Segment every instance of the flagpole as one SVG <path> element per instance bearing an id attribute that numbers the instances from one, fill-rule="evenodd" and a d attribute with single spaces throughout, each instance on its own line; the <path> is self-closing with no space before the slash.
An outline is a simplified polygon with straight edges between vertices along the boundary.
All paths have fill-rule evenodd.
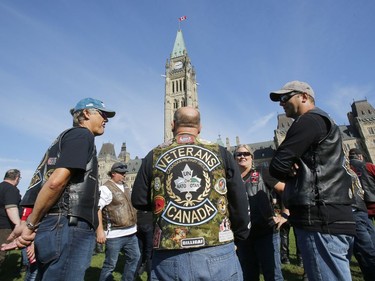
<path id="1" fill-rule="evenodd" d="M 188 17 L 185 16 L 181 16 L 183 17 L 178 18 L 179 24 L 179 30 L 181 30 L 181 21 L 187 20 L 185 19 Z"/>

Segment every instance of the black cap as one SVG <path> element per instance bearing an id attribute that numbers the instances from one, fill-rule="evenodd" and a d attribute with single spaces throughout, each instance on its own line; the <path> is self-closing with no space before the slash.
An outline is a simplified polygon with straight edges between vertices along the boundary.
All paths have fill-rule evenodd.
<path id="1" fill-rule="evenodd" d="M 123 163 L 119 162 L 115 162 L 117 163 L 114 163 L 111 169 L 111 172 L 124 173 L 128 172 L 127 167 L 127 165 Z"/>

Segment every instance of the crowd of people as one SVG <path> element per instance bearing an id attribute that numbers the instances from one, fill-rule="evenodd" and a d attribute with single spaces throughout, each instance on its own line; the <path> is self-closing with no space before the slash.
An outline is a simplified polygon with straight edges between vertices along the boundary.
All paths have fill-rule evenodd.
<path id="1" fill-rule="evenodd" d="M 283 107 L 286 116 L 294 119 L 283 142 L 279 145 L 268 167 L 255 167 L 253 150 L 246 144 L 238 145 L 232 153 L 218 144 L 200 138 L 201 127 L 200 113 L 196 108 L 182 107 L 176 110 L 172 124 L 173 138 L 153 148 L 143 159 L 132 189 L 123 183 L 128 168 L 125 163 L 115 163 L 108 172 L 109 180 L 98 187 L 98 165 L 94 138 L 103 134 L 108 121 L 117 113 L 107 108 L 100 100 L 89 98 L 81 99 L 71 111 L 74 125 L 60 134 L 47 150 L 35 172 L 28 189 L 22 199 L 17 187 L 22 173 L 16 169 L 8 170 L 0 187 L 0 271 L 8 249 L 21 248 L 29 264 L 25 280 L 83 280 L 97 246 L 104 245 L 105 256 L 99 280 L 112 280 L 120 252 L 124 252 L 125 261 L 121 280 L 133 280 L 145 271 L 149 280 L 260 280 L 261 273 L 266 281 L 283 280 L 282 264 L 289 264 L 289 234 L 291 227 L 295 233 L 297 246 L 297 265 L 304 268 L 303 280 L 352 280 L 350 268 L 351 254 L 357 259 L 365 280 L 375 280 L 375 233 L 373 220 L 375 211 L 375 165 L 364 161 L 364 153 L 358 148 L 351 149 L 348 155 L 344 154 L 343 145 L 339 128 L 326 112 L 315 106 L 315 92 L 306 82 L 293 81 L 285 84 L 281 89 L 270 93 L 270 99 Z"/>

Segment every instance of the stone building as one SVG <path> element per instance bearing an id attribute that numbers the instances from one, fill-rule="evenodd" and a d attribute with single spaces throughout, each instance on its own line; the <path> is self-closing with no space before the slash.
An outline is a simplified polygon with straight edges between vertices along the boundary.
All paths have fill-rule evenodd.
<path id="1" fill-rule="evenodd" d="M 196 73 L 187 52 L 181 29 L 178 30 L 174 44 L 173 50 L 165 66 L 165 88 L 164 111 L 164 142 L 172 137 L 171 124 L 173 120 L 173 115 L 176 110 L 183 106 L 192 106 L 199 109 L 196 78 Z M 375 111 L 372 105 L 366 99 L 352 102 L 351 111 L 347 114 L 349 125 L 340 125 L 343 141 L 344 150 L 346 153 L 352 148 L 359 148 L 364 154 L 367 161 L 375 162 Z M 127 164 L 129 171 L 126 176 L 125 182 L 127 186 L 132 187 L 136 175 L 141 164 L 141 159 L 131 159 L 126 147 L 126 143 L 122 144 L 120 153 L 116 156 L 114 145 L 110 143 L 104 143 L 98 155 L 99 165 L 99 184 L 102 184 L 109 178 L 107 174 L 114 162 L 123 162 Z M 293 122 L 293 119 L 286 117 L 284 113 L 277 116 L 277 127 L 274 131 L 274 139 L 257 143 L 248 143 L 253 151 L 256 166 L 267 168 L 275 150 L 284 139 L 287 131 Z M 240 138 L 236 136 L 235 145 L 231 146 L 229 139 L 227 137 L 225 145 L 219 136 L 216 142 L 226 147 L 232 153 L 236 145 L 240 144 Z M 247 143 L 245 139 L 243 143 Z"/>
<path id="2" fill-rule="evenodd" d="M 102 146 L 98 155 L 99 177 L 98 176 L 99 184 L 100 185 L 104 184 L 109 178 L 108 173 L 115 162 L 124 162 L 127 166 L 128 172 L 125 178 L 125 186 L 132 187 L 137 173 L 141 164 L 141 160 L 137 157 L 134 159 L 130 159 L 130 153 L 126 149 L 126 143 L 122 143 L 121 149 L 119 155 L 116 156 L 114 144 L 110 143 L 104 143 Z"/>

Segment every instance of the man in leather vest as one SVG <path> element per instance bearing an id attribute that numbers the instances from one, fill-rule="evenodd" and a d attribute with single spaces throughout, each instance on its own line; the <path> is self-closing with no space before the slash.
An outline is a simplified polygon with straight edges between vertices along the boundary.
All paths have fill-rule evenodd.
<path id="1" fill-rule="evenodd" d="M 358 148 L 353 148 L 349 150 L 350 165 L 357 174 L 361 182 L 362 186 L 364 190 L 364 200 L 367 206 L 368 214 L 371 218 L 375 218 L 375 165 L 369 162 L 365 162 L 362 152 Z"/>
<path id="2" fill-rule="evenodd" d="M 361 151 L 355 147 L 349 150 L 349 156 L 350 166 L 353 171 L 353 184 L 354 188 L 355 202 L 352 207 L 353 211 L 353 215 L 356 222 L 356 234 L 353 247 L 353 253 L 357 260 L 362 272 L 365 281 L 375 280 L 375 228 L 372 221 L 368 218 L 368 211 L 364 199 L 366 199 L 366 192 L 363 187 L 370 182 L 364 178 L 369 175 L 365 173 L 366 163 L 363 162 L 363 157 Z"/>
<path id="3" fill-rule="evenodd" d="M 154 235 L 151 280 L 243 280 L 242 273 L 233 242 L 234 238 L 245 239 L 249 232 L 248 201 L 239 170 L 230 153 L 223 147 L 200 139 L 199 135 L 201 128 L 199 111 L 191 107 L 181 107 L 175 113 L 172 127 L 174 138 L 155 148 L 144 158 L 133 187 L 132 198 L 133 205 L 136 209 L 153 212 L 154 226 Z"/>
<path id="4" fill-rule="evenodd" d="M 21 206 L 28 206 L 34 209 L 20 229 L 13 232 L 13 236 L 16 240 L 18 247 L 28 246 L 35 238 L 36 257 L 38 264 L 38 271 L 41 276 L 41 280 L 83 280 L 86 270 L 90 265 L 93 250 L 95 243 L 95 231 L 98 225 L 98 217 L 97 213 L 98 207 L 99 193 L 97 177 L 98 173 L 98 166 L 94 138 L 103 134 L 109 118 L 114 116 L 115 112 L 106 108 L 104 104 L 99 100 L 91 98 L 86 98 L 79 101 L 74 108 L 69 111 L 73 117 L 73 127 L 61 133 L 48 149 L 34 175 L 27 191 L 21 202 Z"/>
<path id="5" fill-rule="evenodd" d="M 298 243 L 304 263 L 304 267 L 309 280 L 351 280 L 351 275 L 348 256 L 355 234 L 355 224 L 352 212 L 353 194 L 351 177 L 345 163 L 345 157 L 342 147 L 342 142 L 339 129 L 327 113 L 315 106 L 315 95 L 311 86 L 304 82 L 292 81 L 284 85 L 282 89 L 270 93 L 270 99 L 280 104 L 283 108 L 287 117 L 295 119 L 288 131 L 284 140 L 278 148 L 270 164 L 270 175 L 285 183 L 285 188 L 283 192 L 283 202 L 290 212 L 289 221 L 295 229 Z"/>
<path id="6" fill-rule="evenodd" d="M 137 228 L 136 224 L 137 220 L 137 214 L 131 203 L 130 193 L 130 189 L 124 185 L 124 181 L 127 170 L 127 166 L 120 162 L 114 163 L 108 174 L 111 178 L 100 187 L 100 195 L 98 216 L 99 218 L 99 225 L 97 229 L 97 242 L 106 245 L 105 250 L 105 259 L 100 276 L 99 281 L 113 280 L 112 273 L 116 266 L 120 252 L 123 250 L 125 255 L 125 261 L 122 279 L 124 281 L 133 281 L 134 279 L 140 256 L 138 241 L 136 236 Z"/>

